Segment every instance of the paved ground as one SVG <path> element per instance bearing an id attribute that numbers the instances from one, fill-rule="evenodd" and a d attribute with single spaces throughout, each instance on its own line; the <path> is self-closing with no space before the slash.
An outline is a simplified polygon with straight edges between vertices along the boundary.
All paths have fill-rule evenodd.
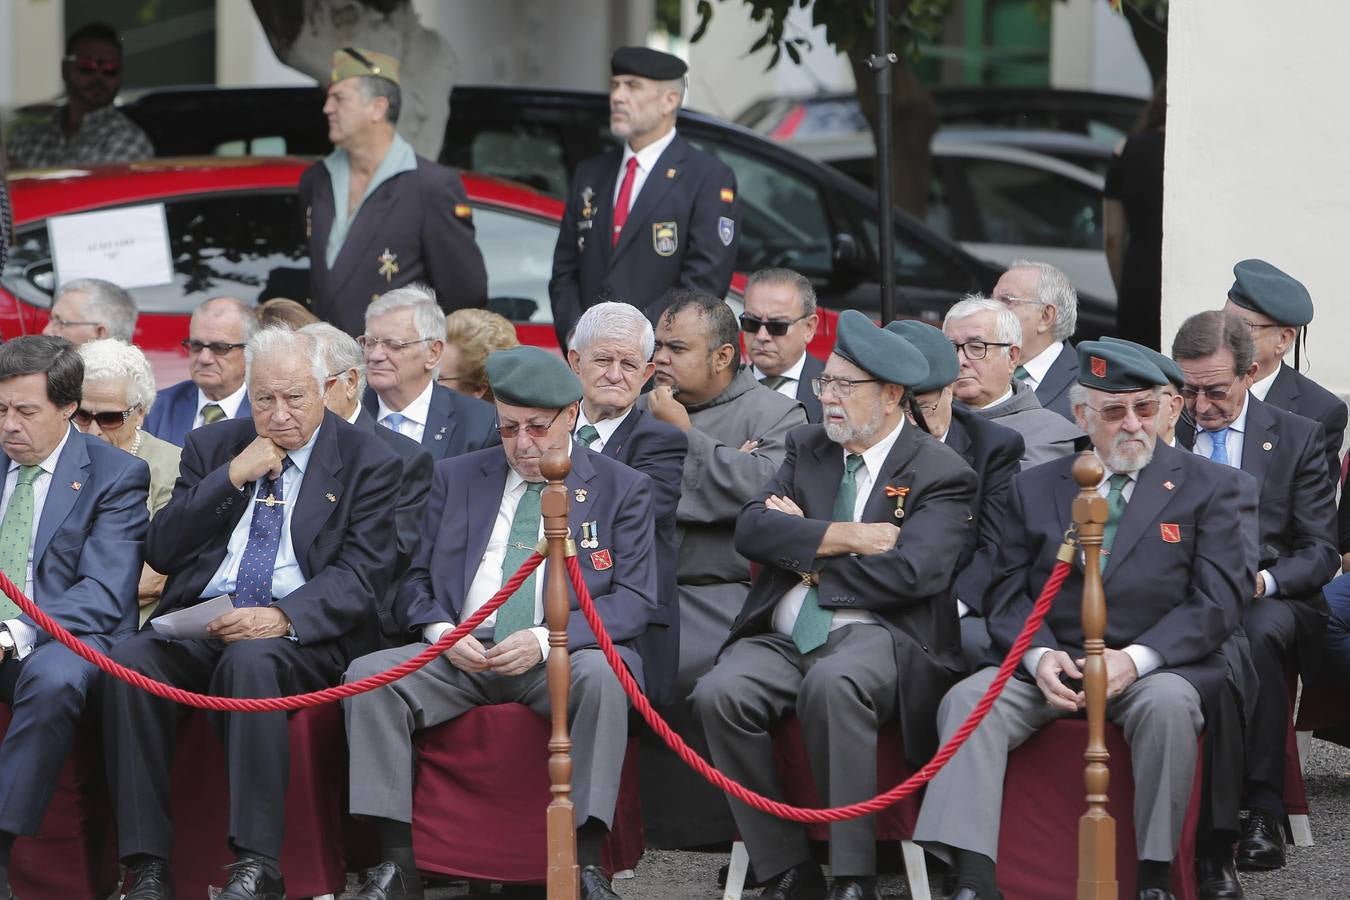
<path id="1" fill-rule="evenodd" d="M 1350 750 L 1320 741 L 1313 742 L 1306 778 L 1312 812 L 1312 832 L 1317 845 L 1307 848 L 1290 848 L 1288 867 L 1278 872 L 1259 875 L 1243 875 L 1247 900 L 1283 900 L 1295 897 L 1311 900 L 1342 900 L 1350 896 Z M 717 869 L 726 862 L 726 854 L 650 851 L 646 852 L 634 878 L 616 882 L 616 890 L 626 900 L 705 900 L 722 896 L 716 886 Z M 887 898 L 906 898 L 910 896 L 902 876 L 887 876 L 882 883 L 882 895 Z M 436 888 L 427 893 L 431 900 L 489 895 L 470 893 L 465 885 Z M 542 897 L 543 893 L 514 891 L 503 897 Z M 935 885 L 934 900 L 939 898 Z"/>

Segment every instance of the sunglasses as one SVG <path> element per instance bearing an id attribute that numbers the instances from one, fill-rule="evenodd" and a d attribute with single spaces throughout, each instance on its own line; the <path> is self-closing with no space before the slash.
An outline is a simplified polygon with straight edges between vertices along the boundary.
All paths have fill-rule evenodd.
<path id="1" fill-rule="evenodd" d="M 125 425 L 131 413 L 138 409 L 140 405 L 136 404 L 125 410 L 117 411 L 92 412 L 79 407 L 74 414 L 73 419 L 80 428 L 87 428 L 91 422 L 96 422 L 101 430 L 108 431 L 118 429 Z"/>
<path id="2" fill-rule="evenodd" d="M 750 334 L 756 334 L 762 328 L 766 330 L 770 336 L 784 336 L 793 325 L 809 317 L 810 313 L 790 320 L 762 320 L 756 317 L 744 313 L 739 318 L 741 331 Z"/>
<path id="3" fill-rule="evenodd" d="M 522 428 L 530 435 L 537 438 L 542 438 L 548 436 L 550 429 L 567 407 L 558 410 L 550 421 L 546 424 L 539 424 L 529 423 L 524 425 L 513 423 L 496 425 L 495 427 L 501 437 L 506 438 L 513 438 L 517 437 Z"/>
<path id="4" fill-rule="evenodd" d="M 116 77 L 122 72 L 122 65 L 120 61 L 100 60 L 95 58 L 71 55 L 63 57 L 64 61 L 72 63 L 77 70 L 83 74 L 94 74 L 99 72 L 108 77 Z"/>
<path id="5" fill-rule="evenodd" d="M 1126 417 L 1131 407 L 1124 404 L 1109 404 L 1102 407 L 1087 406 L 1097 412 L 1104 422 L 1115 423 L 1123 421 Z M 1141 420 L 1150 419 L 1156 415 L 1160 408 L 1160 401 L 1156 399 L 1137 400 L 1132 407 L 1137 418 Z"/>
<path id="6" fill-rule="evenodd" d="M 237 349 L 245 348 L 245 343 L 209 342 L 204 342 L 192 339 L 183 339 L 180 344 L 192 355 L 196 355 L 208 348 L 214 355 L 223 356 Z"/>

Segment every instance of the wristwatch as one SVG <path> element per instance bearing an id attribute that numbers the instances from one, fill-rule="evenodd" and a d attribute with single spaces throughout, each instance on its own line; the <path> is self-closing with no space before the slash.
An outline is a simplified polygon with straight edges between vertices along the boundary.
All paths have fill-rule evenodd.
<path id="1" fill-rule="evenodd" d="M 15 653 L 16 648 L 15 641 L 7 626 L 0 626 L 0 658 L 7 657 Z"/>

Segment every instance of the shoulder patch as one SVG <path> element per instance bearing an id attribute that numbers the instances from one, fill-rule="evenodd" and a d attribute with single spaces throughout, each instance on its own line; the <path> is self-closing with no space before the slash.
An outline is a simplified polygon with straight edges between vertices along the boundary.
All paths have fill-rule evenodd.
<path id="1" fill-rule="evenodd" d="M 720 191 L 720 198 L 722 202 L 729 203 L 733 202 L 735 198 L 735 193 L 733 189 L 729 188 L 722 188 Z"/>
<path id="2" fill-rule="evenodd" d="M 453 211 L 455 216 L 462 219 L 470 219 L 472 216 L 472 207 L 468 204 L 464 204 L 456 204 Z"/>

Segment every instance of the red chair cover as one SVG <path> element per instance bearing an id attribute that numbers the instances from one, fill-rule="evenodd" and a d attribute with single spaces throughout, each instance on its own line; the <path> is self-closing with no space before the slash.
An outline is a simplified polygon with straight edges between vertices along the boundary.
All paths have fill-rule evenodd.
<path id="1" fill-rule="evenodd" d="M 1305 784 L 1298 752 L 1293 712 L 1295 707 L 1298 689 L 1298 675 L 1296 670 L 1291 669 L 1287 679 L 1290 716 L 1286 731 L 1283 797 L 1285 815 L 1309 815 L 1309 808 Z"/>
<path id="2" fill-rule="evenodd" d="M 414 741 L 418 756 L 414 797 L 414 846 L 420 870 L 481 881 L 513 883 L 542 883 L 547 873 L 545 810 L 550 800 L 547 744 L 551 731 L 549 721 L 522 705 L 511 703 L 476 708 L 453 720 L 417 733 Z M 637 771 L 637 740 L 629 739 L 612 830 L 604 848 L 604 866 L 607 872 L 635 868 L 644 848 Z"/>
<path id="3" fill-rule="evenodd" d="M 1324 731 L 1331 733 L 1330 739 L 1342 743 L 1350 729 L 1350 694 L 1340 685 L 1320 682 L 1304 686 L 1297 716 L 1296 730 L 1317 732 L 1320 737 Z"/>
<path id="4" fill-rule="evenodd" d="M 13 848 L 9 873 L 13 891 L 26 900 L 103 900 L 116 887 L 117 864 L 110 804 L 108 798 L 97 711 L 87 711 L 80 724 L 74 749 L 68 756 L 59 775 L 53 797 L 37 835 L 17 838 Z M 7 730 L 11 718 L 9 705 L 0 703 L 0 737 Z"/>
<path id="5" fill-rule="evenodd" d="M 340 705 L 333 703 L 298 711 L 290 717 L 290 777 L 286 801 L 286 830 L 280 863 L 289 896 L 304 897 L 343 892 L 347 883 L 343 830 L 348 773 L 345 728 Z M 229 878 L 223 867 L 235 859 L 228 845 L 228 785 L 224 749 L 205 712 L 194 710 L 180 725 L 172 786 L 174 833 L 173 875 L 179 897 L 204 897 L 208 885 L 222 885 Z"/>
<path id="6" fill-rule="evenodd" d="M 1063 719 L 1050 723 L 1008 756 L 997 866 L 1000 887 L 1006 900 L 1076 900 L 1078 820 L 1086 808 L 1083 778 L 1088 729 L 1084 719 Z M 1116 873 L 1120 897 L 1134 897 L 1137 862 L 1132 810 L 1134 789 L 1128 746 L 1119 727 L 1106 723 L 1106 744 L 1111 757 L 1107 809 L 1116 822 Z M 1183 829 L 1183 835 L 1172 868 L 1172 889 L 1178 900 L 1195 900 L 1197 894 L 1194 871 L 1195 833 L 1201 807 L 1202 759 L 1198 754 L 1195 777 Z"/>

